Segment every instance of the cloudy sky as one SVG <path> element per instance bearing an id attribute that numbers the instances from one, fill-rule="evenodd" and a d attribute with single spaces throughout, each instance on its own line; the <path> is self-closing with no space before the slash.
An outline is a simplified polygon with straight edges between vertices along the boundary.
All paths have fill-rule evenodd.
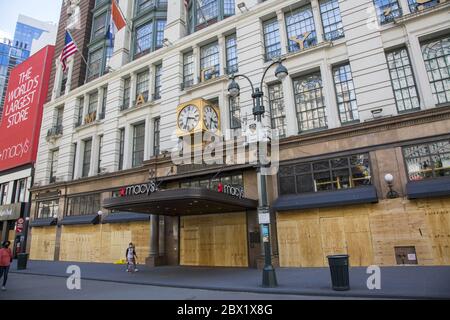
<path id="1" fill-rule="evenodd" d="M 58 23 L 61 6 L 63 0 L 0 0 L 0 39 L 4 37 L 13 38 L 15 27 L 19 14 L 22 14 L 43 21 L 50 21 L 56 23 Z"/>

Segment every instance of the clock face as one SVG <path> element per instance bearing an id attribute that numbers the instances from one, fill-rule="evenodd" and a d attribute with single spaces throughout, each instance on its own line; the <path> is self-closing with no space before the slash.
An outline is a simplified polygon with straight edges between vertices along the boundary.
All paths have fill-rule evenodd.
<path id="1" fill-rule="evenodd" d="M 213 107 L 207 105 L 204 109 L 204 118 L 203 120 L 205 125 L 208 130 L 212 132 L 216 132 L 218 129 L 219 123 L 218 119 L 218 115 L 216 111 Z"/>
<path id="2" fill-rule="evenodd" d="M 189 132 L 196 128 L 199 122 L 200 118 L 200 114 L 199 110 L 196 106 L 192 105 L 187 105 L 189 106 L 184 107 L 179 114 L 178 121 L 178 125 L 180 129 L 186 132 Z"/>

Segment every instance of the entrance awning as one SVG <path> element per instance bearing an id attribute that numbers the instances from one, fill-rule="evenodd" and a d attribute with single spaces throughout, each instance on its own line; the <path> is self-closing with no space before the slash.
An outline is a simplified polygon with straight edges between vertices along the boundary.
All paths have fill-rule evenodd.
<path id="1" fill-rule="evenodd" d="M 258 204 L 256 200 L 244 198 L 240 198 L 206 189 L 200 188 L 186 188 L 182 189 L 176 189 L 160 190 L 149 195 L 139 195 L 120 197 L 105 199 L 103 205 L 104 209 L 144 213 L 160 215 L 176 216 L 209 214 L 244 211 L 248 209 L 256 209 Z"/>
<path id="2" fill-rule="evenodd" d="M 284 211 L 300 209 L 308 209 L 340 206 L 345 205 L 369 203 L 374 203 L 378 202 L 377 192 L 374 186 L 369 186 L 365 187 L 361 187 L 336 191 L 287 195 L 280 196 L 273 205 L 274 210 L 279 211 Z"/>

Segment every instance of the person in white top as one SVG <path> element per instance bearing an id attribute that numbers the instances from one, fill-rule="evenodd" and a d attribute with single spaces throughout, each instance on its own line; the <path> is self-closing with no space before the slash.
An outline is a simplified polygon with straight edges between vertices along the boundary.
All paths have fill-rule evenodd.
<path id="1" fill-rule="evenodd" d="M 132 263 L 134 271 L 135 272 L 139 271 L 138 270 L 136 267 L 136 259 L 138 258 L 136 253 L 134 244 L 133 243 L 129 243 L 129 246 L 126 251 L 127 269 L 126 271 L 129 272 L 130 270 L 130 266 Z"/>

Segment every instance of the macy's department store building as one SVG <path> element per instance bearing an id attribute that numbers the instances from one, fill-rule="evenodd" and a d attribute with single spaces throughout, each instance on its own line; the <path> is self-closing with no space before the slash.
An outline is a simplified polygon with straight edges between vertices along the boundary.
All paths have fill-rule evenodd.
<path id="1" fill-rule="evenodd" d="M 327 265 L 326 255 L 348 252 L 352 266 L 417 264 L 422 265 L 450 265 L 450 90 L 449 85 L 450 29 L 447 2 L 432 1 L 425 8 L 414 1 L 385 4 L 379 1 L 366 1 L 357 7 L 354 1 L 245 0 L 248 11 L 240 11 L 235 1 L 211 1 L 220 13 L 207 23 L 200 23 L 194 7 L 185 8 L 183 1 L 158 1 L 158 6 L 139 8 L 136 1 L 119 2 L 128 19 L 136 22 L 134 29 L 124 28 L 116 34 L 111 62 L 113 71 L 106 73 L 100 44 L 103 37 L 93 38 L 89 48 L 90 60 L 98 73 L 89 75 L 89 83 L 71 89 L 71 71 L 80 73 L 81 58 L 70 64 L 67 80 L 57 62 L 52 100 L 45 105 L 32 197 L 30 251 L 31 259 L 112 263 L 123 258 L 128 242 L 135 242 L 140 264 L 146 257 L 149 265 L 245 266 L 258 267 L 262 259 L 262 240 L 257 214 L 258 194 L 256 169 L 248 164 L 223 166 L 175 165 L 165 151 L 172 147 L 172 134 L 175 129 L 246 130 L 249 125 L 242 120 L 252 113 L 251 87 L 240 78 L 241 95 L 236 99 L 228 95 L 229 74 L 239 72 L 258 82 L 273 57 L 282 56 L 290 75 L 281 82 L 269 71 L 264 86 L 266 112 L 265 125 L 285 132 L 279 144 L 280 164 L 278 173 L 267 178 L 273 261 L 282 267 L 315 267 Z M 377 13 L 374 29 L 365 25 L 368 7 Z M 103 0 L 94 10 L 109 10 Z M 394 177 L 391 187 L 384 180 L 388 173 Z M 189 31 L 184 22 L 187 13 L 191 18 Z M 146 50 L 135 44 L 142 36 L 143 44 Z M 164 46 L 157 40 L 168 39 Z"/>

